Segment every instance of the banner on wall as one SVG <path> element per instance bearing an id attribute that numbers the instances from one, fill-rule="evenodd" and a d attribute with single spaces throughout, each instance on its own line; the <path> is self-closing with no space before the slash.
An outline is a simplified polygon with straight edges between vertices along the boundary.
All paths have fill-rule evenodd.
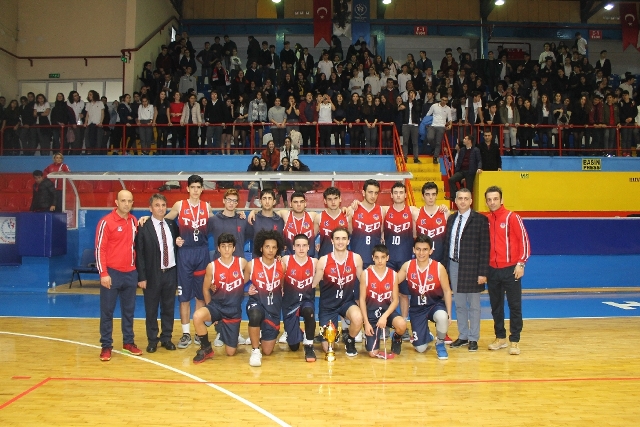
<path id="1" fill-rule="evenodd" d="M 352 16 L 352 0 L 334 0 L 333 34 L 338 37 L 343 36 L 351 39 L 352 29 L 351 30 Z"/>
<path id="2" fill-rule="evenodd" d="M 371 28 L 370 21 L 370 0 L 353 0 L 352 25 L 352 43 L 354 43 L 360 39 L 364 40 L 368 45 L 370 42 L 370 32 Z"/>
<path id="3" fill-rule="evenodd" d="M 635 3 L 619 3 L 620 11 L 620 19 L 622 32 L 623 52 L 630 44 L 638 50 L 638 39 L 640 27 L 638 23 L 638 17 L 636 5 Z"/>
<path id="4" fill-rule="evenodd" d="M 314 0 L 313 4 L 314 14 L 314 48 L 323 39 L 329 44 L 330 44 L 333 28 L 331 10 L 331 0 Z"/>
<path id="5" fill-rule="evenodd" d="M 0 217 L 0 244 L 16 244 L 16 217 Z"/>

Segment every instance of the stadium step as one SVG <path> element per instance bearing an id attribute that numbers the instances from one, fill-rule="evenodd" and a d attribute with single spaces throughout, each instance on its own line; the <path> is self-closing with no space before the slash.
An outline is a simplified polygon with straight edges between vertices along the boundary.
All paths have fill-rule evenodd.
<path id="1" fill-rule="evenodd" d="M 421 192 L 421 189 L 425 182 L 433 181 L 438 187 L 437 204 L 446 204 L 447 202 L 444 198 L 444 183 L 442 179 L 440 164 L 432 164 L 432 157 L 426 156 L 420 156 L 421 164 L 414 164 L 411 159 L 407 164 L 407 168 L 413 175 L 411 182 L 416 207 L 423 207 L 424 203 Z"/>

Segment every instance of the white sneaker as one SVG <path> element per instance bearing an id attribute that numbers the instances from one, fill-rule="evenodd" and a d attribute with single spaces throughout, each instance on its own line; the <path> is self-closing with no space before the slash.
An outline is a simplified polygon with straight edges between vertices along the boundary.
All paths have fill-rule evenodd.
<path id="1" fill-rule="evenodd" d="M 286 331 L 281 335 L 281 336 L 279 340 L 278 341 L 279 343 L 286 344 L 287 342 L 288 335 Z"/>
<path id="2" fill-rule="evenodd" d="M 357 343 L 361 343 L 363 340 L 363 333 L 361 329 L 357 335 L 356 334 L 355 341 Z"/>
<path id="3" fill-rule="evenodd" d="M 244 345 L 248 343 L 249 342 L 250 344 L 250 340 L 247 338 L 246 340 L 240 333 L 238 336 L 238 345 Z"/>
<path id="4" fill-rule="evenodd" d="M 260 349 L 253 349 L 251 352 L 249 364 L 253 367 L 260 367 L 261 365 L 262 354 Z"/>
<path id="5" fill-rule="evenodd" d="M 213 345 L 216 347 L 223 347 L 224 345 L 223 341 L 220 338 L 221 336 L 219 332 L 216 336 L 215 341 L 214 339 Z"/>
<path id="6" fill-rule="evenodd" d="M 254 201 L 254 205 L 258 207 L 259 208 L 261 208 L 261 201 L 259 199 L 255 199 Z"/>

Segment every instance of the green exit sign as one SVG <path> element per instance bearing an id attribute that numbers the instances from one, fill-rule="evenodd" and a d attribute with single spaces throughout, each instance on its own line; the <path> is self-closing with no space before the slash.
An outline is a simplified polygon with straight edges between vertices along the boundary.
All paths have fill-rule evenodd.
<path id="1" fill-rule="evenodd" d="M 49 78 L 60 78 L 60 74 L 58 73 L 50 73 L 49 76 Z"/>

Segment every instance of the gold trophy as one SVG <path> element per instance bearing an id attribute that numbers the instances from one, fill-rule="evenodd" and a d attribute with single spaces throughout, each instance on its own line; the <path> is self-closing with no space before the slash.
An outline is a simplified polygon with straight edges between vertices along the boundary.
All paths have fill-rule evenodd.
<path id="1" fill-rule="evenodd" d="M 335 361 L 335 353 L 333 347 L 337 336 L 341 335 L 341 330 L 336 328 L 331 319 L 326 327 L 321 327 L 320 332 L 323 337 L 327 340 L 328 344 L 328 349 L 325 355 L 325 360 L 329 362 Z"/>

